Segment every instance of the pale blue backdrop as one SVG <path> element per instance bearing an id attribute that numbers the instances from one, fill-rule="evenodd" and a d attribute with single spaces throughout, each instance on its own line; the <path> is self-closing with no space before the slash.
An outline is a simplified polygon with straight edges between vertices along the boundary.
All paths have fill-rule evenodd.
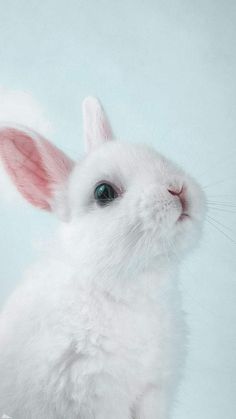
<path id="1" fill-rule="evenodd" d="M 52 123 L 50 127 L 45 123 L 45 131 L 51 132 L 51 139 L 73 157 L 82 152 L 82 123 L 80 109 L 82 99 L 90 94 L 99 96 L 106 107 L 117 136 L 131 141 L 152 144 L 159 150 L 180 163 L 200 181 L 213 201 L 217 201 L 209 214 L 213 219 L 206 225 L 201 247 L 185 262 L 182 272 L 182 288 L 190 329 L 189 355 L 185 380 L 181 387 L 174 419 L 234 419 L 236 415 L 236 350 L 235 327 L 236 264 L 235 260 L 236 238 L 235 216 L 236 204 L 235 160 L 236 108 L 236 51 L 236 2 L 232 0 L 169 0 L 125 0 L 44 0 L 9 0 L 0 4 L 0 83 L 4 88 L 28 91 L 43 109 L 45 118 Z M 26 204 L 9 199 L 3 186 L 0 208 L 0 266 L 1 302 L 5 300 L 22 275 L 24 267 L 37 256 L 37 242 L 52 231 L 56 223 L 48 214 L 39 212 Z M 31 122 L 34 104 L 25 111 L 25 119 Z M 4 113 L 5 102 L 0 107 Z M 18 95 L 18 110 L 21 99 Z"/>

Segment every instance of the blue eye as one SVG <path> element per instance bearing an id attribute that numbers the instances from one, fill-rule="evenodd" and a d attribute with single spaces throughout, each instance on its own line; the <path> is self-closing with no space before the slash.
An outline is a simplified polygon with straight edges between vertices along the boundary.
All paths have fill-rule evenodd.
<path id="1" fill-rule="evenodd" d="M 116 198 L 117 198 L 118 195 L 113 186 L 109 184 L 105 183 L 102 183 L 95 187 L 94 194 L 95 199 L 99 205 L 103 206 L 108 204 Z"/>

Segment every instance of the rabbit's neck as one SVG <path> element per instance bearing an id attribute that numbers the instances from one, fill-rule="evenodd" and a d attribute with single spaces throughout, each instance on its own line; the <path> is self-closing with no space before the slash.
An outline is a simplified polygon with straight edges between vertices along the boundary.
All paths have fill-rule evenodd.
<path id="1" fill-rule="evenodd" d="M 114 300 L 127 302 L 132 301 L 138 301 L 146 299 L 155 299 L 162 294 L 167 294 L 178 287 L 178 265 L 174 259 L 169 256 L 161 256 L 151 259 L 140 258 L 124 257 L 122 260 L 122 253 L 111 254 L 106 258 L 100 255 L 99 248 L 96 253 L 92 243 L 82 246 L 76 241 L 72 242 L 71 231 L 69 228 L 69 236 L 64 238 L 63 242 L 63 246 L 56 244 L 51 253 L 52 259 L 57 260 L 60 264 L 64 259 L 69 271 L 73 272 L 74 282 L 78 287 L 88 290 L 90 288 L 92 293 L 95 290 L 103 293 Z M 69 253 L 67 250 L 67 243 L 69 243 Z M 146 266 L 144 266 L 144 260 L 146 260 Z M 74 251 L 70 251 L 73 247 Z"/>
<path id="2" fill-rule="evenodd" d="M 178 270 L 176 266 L 173 270 L 173 267 L 161 265 L 155 268 L 148 269 L 141 272 L 124 273 L 124 272 L 119 275 L 103 275 L 105 276 L 96 275 L 91 282 L 92 289 L 97 289 L 104 293 L 109 297 L 114 299 L 114 300 L 126 302 L 135 302 L 136 305 L 139 302 L 147 300 L 147 301 L 159 299 L 160 295 L 166 296 L 174 291 L 175 292 L 178 287 Z"/>

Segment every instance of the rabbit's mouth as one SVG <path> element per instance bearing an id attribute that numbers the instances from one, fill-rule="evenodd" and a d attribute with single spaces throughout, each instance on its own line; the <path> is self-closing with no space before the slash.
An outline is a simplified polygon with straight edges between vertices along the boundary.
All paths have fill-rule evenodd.
<path id="1" fill-rule="evenodd" d="M 181 205 L 182 207 L 182 211 L 177 221 L 178 222 L 182 222 L 187 219 L 191 218 L 189 206 L 188 199 L 187 201 L 186 196 L 180 198 Z"/>
<path id="2" fill-rule="evenodd" d="M 180 205 L 179 204 L 181 212 L 179 218 L 178 216 L 177 222 L 181 222 L 185 220 L 186 218 L 190 218 L 189 209 L 189 204 L 187 194 L 187 190 L 185 186 L 184 185 L 178 190 L 177 190 L 173 188 L 169 188 L 168 191 Z"/>
<path id="3" fill-rule="evenodd" d="M 178 222 L 182 222 L 188 218 L 191 218 L 189 214 L 184 212 L 182 212 L 182 213 L 179 217 L 177 221 Z"/>

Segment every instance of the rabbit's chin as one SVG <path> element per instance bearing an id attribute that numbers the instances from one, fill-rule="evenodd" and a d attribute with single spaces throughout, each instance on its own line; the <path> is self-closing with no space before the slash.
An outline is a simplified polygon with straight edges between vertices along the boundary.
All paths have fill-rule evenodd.
<path id="1" fill-rule="evenodd" d="M 161 265 L 168 265 L 179 264 L 187 255 L 190 252 L 198 245 L 201 237 L 202 223 L 197 223 L 186 217 L 186 219 L 180 220 L 172 230 L 171 232 L 166 230 L 165 234 L 160 237 L 158 230 L 153 229 L 152 234 L 150 232 L 146 232 L 140 242 L 139 250 L 137 246 L 134 254 L 137 258 L 133 259 L 133 264 L 137 269 L 144 270 L 154 269 Z"/>
<path id="2" fill-rule="evenodd" d="M 163 258 L 169 262 L 179 262 L 199 244 L 202 232 L 203 222 L 203 215 L 196 220 L 189 215 L 180 214 L 172 226 L 166 226 L 161 229 L 159 228 L 153 228 L 152 234 L 149 238 L 149 244 L 147 247 L 149 250 L 150 257 L 153 256 L 156 261 Z M 148 238 L 145 242 L 148 243 Z"/>
<path id="3" fill-rule="evenodd" d="M 201 237 L 202 229 L 202 222 L 194 220 L 189 216 L 181 215 L 174 228 L 174 233 L 172 237 L 169 241 L 169 253 L 173 255 L 173 257 L 177 258 L 178 260 L 184 257 L 198 245 Z"/>

